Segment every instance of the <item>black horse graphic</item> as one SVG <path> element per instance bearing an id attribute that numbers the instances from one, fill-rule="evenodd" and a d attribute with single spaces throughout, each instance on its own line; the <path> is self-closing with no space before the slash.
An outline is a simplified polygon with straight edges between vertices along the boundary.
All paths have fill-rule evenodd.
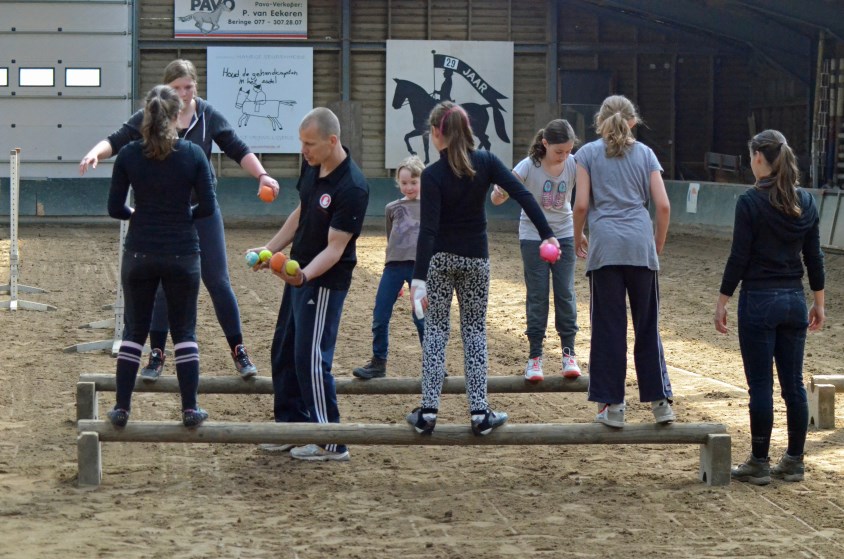
<path id="1" fill-rule="evenodd" d="M 410 155 L 416 155 L 408 139 L 418 136 L 422 136 L 425 155 L 424 163 L 429 164 L 429 131 L 428 118 L 431 111 L 438 102 L 422 87 L 415 83 L 405 80 L 394 78 L 396 87 L 392 103 L 394 109 L 400 109 L 407 103 L 410 107 L 414 128 L 403 137 Z M 489 122 L 488 108 L 492 107 L 496 134 L 504 143 L 510 143 L 503 116 L 499 108 L 491 104 L 461 103 L 469 118 L 470 124 L 474 134 L 478 139 L 480 148 L 489 150 L 491 145 L 486 129 Z"/>

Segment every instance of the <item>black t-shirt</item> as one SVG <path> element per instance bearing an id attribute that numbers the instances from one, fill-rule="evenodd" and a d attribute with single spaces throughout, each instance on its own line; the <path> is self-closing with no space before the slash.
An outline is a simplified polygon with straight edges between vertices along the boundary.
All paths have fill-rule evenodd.
<path id="1" fill-rule="evenodd" d="M 320 166 L 313 167 L 303 162 L 297 187 L 301 205 L 298 227 L 294 235 L 291 251 L 291 258 L 297 260 L 303 269 L 327 246 L 329 227 L 353 235 L 346 247 L 340 260 L 324 274 L 308 282 L 313 285 L 345 291 L 350 287 L 353 268 L 356 264 L 356 241 L 361 231 L 368 203 L 369 190 L 367 181 L 358 166 L 348 157 L 326 177 L 319 178 Z"/>

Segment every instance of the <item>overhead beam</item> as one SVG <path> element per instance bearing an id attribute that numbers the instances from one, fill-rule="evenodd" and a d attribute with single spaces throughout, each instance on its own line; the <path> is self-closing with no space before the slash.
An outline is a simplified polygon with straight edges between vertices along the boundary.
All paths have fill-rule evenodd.
<path id="1" fill-rule="evenodd" d="M 844 7 L 838 2 L 833 2 L 826 0 L 802 0 L 798 2 L 772 2 L 768 0 L 731 0 L 731 3 L 740 5 L 753 10 L 799 24 L 826 31 L 840 41 L 844 41 Z"/>
<path id="2" fill-rule="evenodd" d="M 675 0 L 668 2 L 661 0 L 582 0 L 586 3 L 612 10 L 621 10 L 631 14 L 638 14 L 644 21 L 658 21 L 748 45 L 771 63 L 781 68 L 807 84 L 810 80 L 809 69 L 806 63 L 811 47 L 809 38 L 774 20 L 763 18 L 738 6 L 732 10 L 685 0 Z"/>

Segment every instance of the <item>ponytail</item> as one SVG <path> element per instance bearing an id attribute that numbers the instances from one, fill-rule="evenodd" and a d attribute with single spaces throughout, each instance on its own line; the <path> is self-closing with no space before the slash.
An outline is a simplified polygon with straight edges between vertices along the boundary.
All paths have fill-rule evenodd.
<path id="1" fill-rule="evenodd" d="M 632 102 L 622 95 L 614 95 L 605 99 L 598 113 L 596 113 L 594 122 L 596 131 L 604 139 L 606 156 L 610 158 L 622 157 L 630 146 L 636 142 L 629 124 L 630 119 L 637 124 L 642 122 Z"/>
<path id="2" fill-rule="evenodd" d="M 572 127 L 568 121 L 563 119 L 555 119 L 546 124 L 545 128 L 539 130 L 535 136 L 528 151 L 528 156 L 537 167 L 541 165 L 541 161 L 546 155 L 547 151 L 543 138 L 548 145 L 559 144 L 564 144 L 571 141 L 577 144 L 578 140 Z"/>
<path id="3" fill-rule="evenodd" d="M 752 138 L 748 144 L 752 154 L 757 152 L 761 153 L 771 168 L 771 174 L 772 186 L 768 188 L 769 200 L 776 210 L 789 216 L 796 217 L 801 215 L 801 209 L 796 188 L 799 183 L 799 172 L 795 156 L 785 137 L 781 132 L 774 130 L 765 130 Z M 761 184 L 757 181 L 756 188 L 761 188 Z"/>
<path id="4" fill-rule="evenodd" d="M 459 178 L 465 176 L 471 179 L 476 175 L 469 155 L 474 149 L 473 133 L 467 115 L 461 106 L 451 102 L 443 102 L 434 107 L 429 118 L 429 123 L 432 128 L 437 128 L 445 144 L 449 166 L 454 174 Z"/>
<path id="5" fill-rule="evenodd" d="M 153 88 L 147 95 L 141 129 L 143 152 L 146 157 L 155 160 L 164 160 L 173 151 L 175 143 L 178 139 L 178 135 L 172 123 L 178 116 L 182 103 L 175 90 L 165 85 L 160 85 Z"/>

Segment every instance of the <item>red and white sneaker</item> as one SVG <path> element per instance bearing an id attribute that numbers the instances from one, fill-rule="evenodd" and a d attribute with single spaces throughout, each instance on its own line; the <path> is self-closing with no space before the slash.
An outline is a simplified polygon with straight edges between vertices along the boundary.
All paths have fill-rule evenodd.
<path id="1" fill-rule="evenodd" d="M 525 370 L 524 376 L 527 381 L 535 384 L 544 380 L 542 365 L 542 356 L 528 359 L 528 361 Z"/>
<path id="2" fill-rule="evenodd" d="M 562 363 L 562 375 L 566 378 L 572 379 L 580 377 L 582 373 L 580 368 L 577 363 L 575 356 L 571 354 L 567 347 L 564 351 Z"/>

